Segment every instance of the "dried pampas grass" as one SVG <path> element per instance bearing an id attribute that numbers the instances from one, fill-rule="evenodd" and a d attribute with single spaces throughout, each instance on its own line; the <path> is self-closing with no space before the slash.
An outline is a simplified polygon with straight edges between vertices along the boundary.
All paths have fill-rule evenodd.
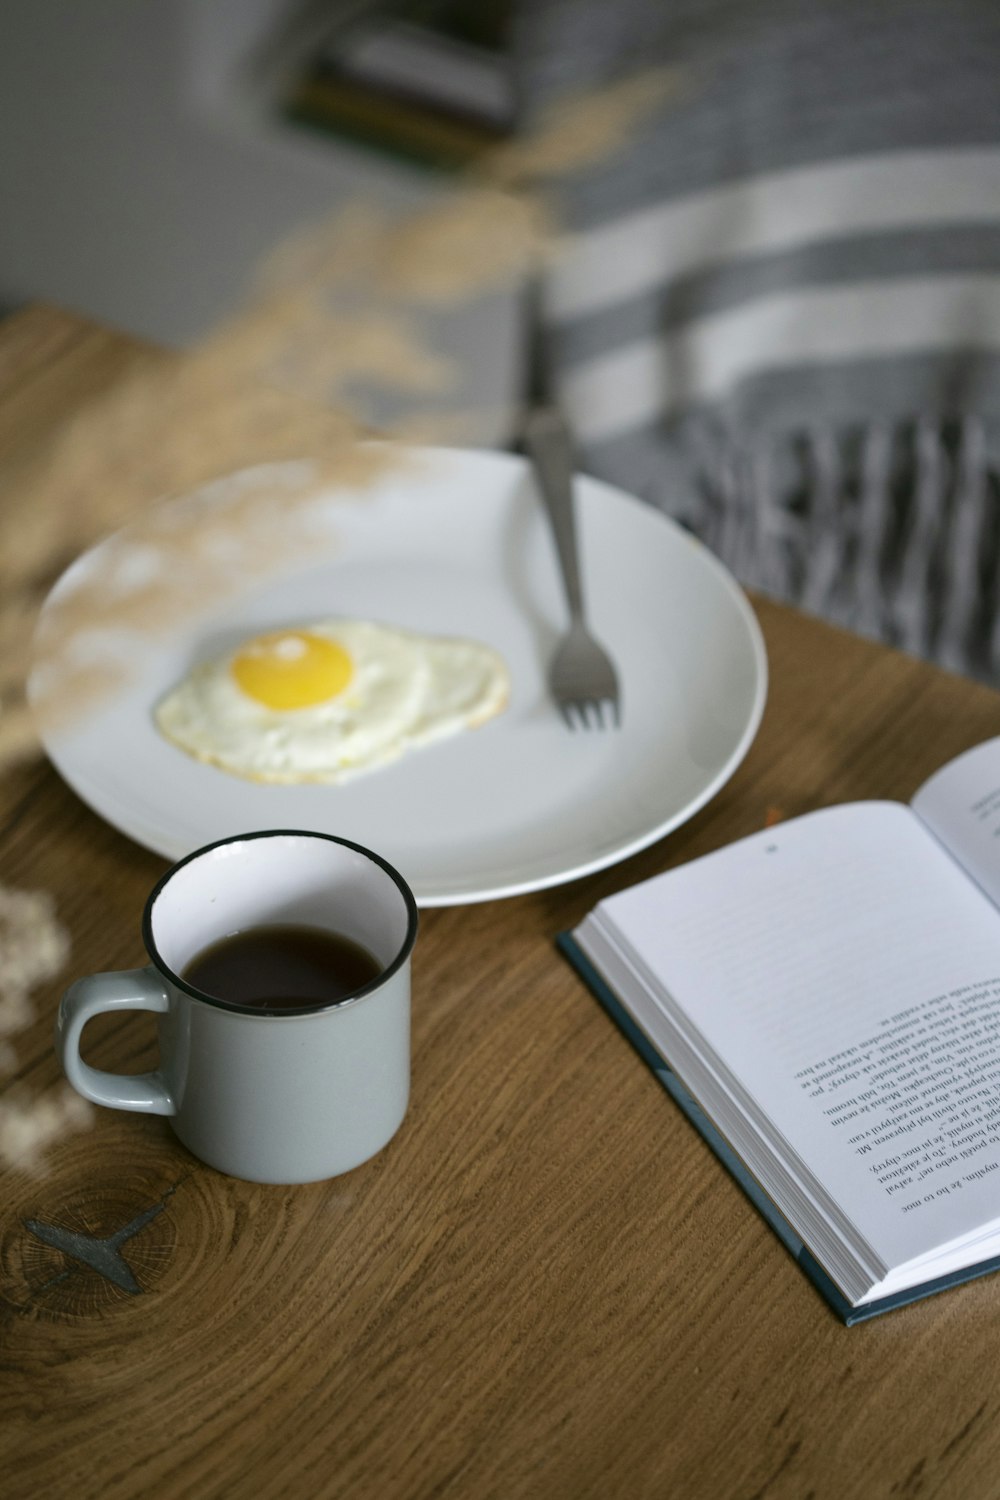
<path id="1" fill-rule="evenodd" d="M 12 1072 L 16 1064 L 15 1037 L 35 1019 L 31 996 L 39 986 L 52 980 L 62 969 L 70 952 L 69 936 L 58 920 L 51 895 L 42 891 L 17 891 L 0 885 L 0 1076 Z M 92 1119 L 92 1108 L 68 1088 L 59 1088 L 40 1098 L 24 1088 L 7 1090 L 0 1102 L 0 1164 L 33 1168 L 50 1142 L 69 1127 L 80 1128 Z"/>
<path id="2" fill-rule="evenodd" d="M 674 67 L 649 68 L 601 89 L 563 98 L 542 116 L 531 131 L 513 143 L 497 149 L 487 160 L 485 170 L 495 182 L 520 186 L 565 177 L 602 162 L 615 155 L 650 117 L 677 98 L 682 76 Z"/>
<path id="3" fill-rule="evenodd" d="M 62 1086 L 40 1096 L 23 1087 L 9 1088 L 0 1100 L 0 1164 L 31 1172 L 39 1170 L 43 1162 L 44 1153 L 68 1132 L 80 1130 L 92 1124 L 94 1119 L 94 1109 L 68 1086 Z"/>

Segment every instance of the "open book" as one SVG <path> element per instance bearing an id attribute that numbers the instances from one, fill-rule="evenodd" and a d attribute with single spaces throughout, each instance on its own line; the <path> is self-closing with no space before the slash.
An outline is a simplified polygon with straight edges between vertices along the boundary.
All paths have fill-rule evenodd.
<path id="1" fill-rule="evenodd" d="M 832 807 L 783 823 L 617 894 L 598 905 L 560 945 L 845 1321 L 850 1323 L 1000 1266 L 1000 737 L 957 757 L 924 783 L 910 803 L 868 802 Z"/>

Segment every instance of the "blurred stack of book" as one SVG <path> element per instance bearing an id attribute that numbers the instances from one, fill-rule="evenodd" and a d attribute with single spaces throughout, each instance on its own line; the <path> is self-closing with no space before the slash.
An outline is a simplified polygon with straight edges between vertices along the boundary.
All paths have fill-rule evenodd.
<path id="1" fill-rule="evenodd" d="M 508 41 L 510 0 L 398 0 L 394 3 L 329 7 L 330 25 L 288 81 L 282 108 L 292 120 L 429 167 L 448 170 L 464 169 L 511 134 L 515 120 L 515 95 Z"/>

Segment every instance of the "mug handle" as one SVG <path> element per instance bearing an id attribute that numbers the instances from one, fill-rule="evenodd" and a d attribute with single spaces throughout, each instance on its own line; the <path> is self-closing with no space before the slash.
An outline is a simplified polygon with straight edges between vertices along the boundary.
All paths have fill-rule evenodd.
<path id="1" fill-rule="evenodd" d="M 85 1098 L 106 1107 L 165 1115 L 176 1114 L 176 1105 L 160 1071 L 134 1075 L 121 1075 L 96 1069 L 84 1063 L 80 1055 L 80 1039 L 87 1021 L 100 1013 L 134 1009 L 165 1013 L 170 1008 L 170 998 L 156 969 L 149 966 L 139 969 L 100 973 L 77 981 L 65 993 L 60 1005 L 56 1027 L 56 1049 L 66 1075 L 73 1088 Z"/>

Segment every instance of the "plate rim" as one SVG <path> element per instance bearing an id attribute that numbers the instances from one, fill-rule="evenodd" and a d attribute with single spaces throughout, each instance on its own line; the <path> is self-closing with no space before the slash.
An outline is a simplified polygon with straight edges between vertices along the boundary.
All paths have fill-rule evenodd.
<path id="1" fill-rule="evenodd" d="M 756 738 L 765 710 L 769 686 L 769 664 L 762 628 L 747 594 L 726 565 L 709 548 L 672 517 L 643 501 L 640 497 L 600 477 L 577 470 L 573 478 L 612 503 L 626 502 L 635 513 L 664 524 L 693 546 L 735 608 L 750 647 L 754 676 L 751 707 L 736 744 L 715 774 L 696 795 L 663 820 L 607 850 L 538 875 L 453 889 L 439 885 L 430 891 L 421 890 L 421 878 L 408 871 L 406 877 L 421 909 L 477 904 L 484 901 L 510 898 L 564 885 L 618 864 L 663 839 L 692 818 L 717 795 L 739 768 Z M 169 835 L 156 836 L 134 821 L 126 825 L 116 809 L 105 804 L 103 796 L 82 788 L 60 756 L 58 737 L 38 728 L 39 741 L 50 763 L 67 786 L 97 816 L 131 841 L 172 862 L 190 853 L 184 840 L 172 847 Z M 530 476 L 530 463 L 520 455 L 500 450 L 418 445 L 415 450 L 428 465 L 469 462 Z M 93 556 L 128 531 L 127 523 L 90 546 L 69 563 L 50 588 L 39 611 L 36 631 L 40 629 L 47 607 L 78 573 L 92 563 Z M 239 477 L 287 465 L 251 465 L 215 478 L 191 491 L 156 502 L 166 506 L 180 504 Z M 378 489 L 379 480 L 372 490 L 358 491 L 369 499 Z M 413 444 L 395 444 L 404 451 L 414 451 Z M 423 475 L 416 473 L 417 480 L 432 477 L 430 467 Z M 349 502 L 353 492 L 345 486 L 342 494 Z M 301 467 L 302 460 L 288 460 L 287 466 Z M 391 467 L 384 478 L 389 481 L 396 477 Z M 29 671 L 28 688 L 30 700 L 32 675 Z"/>

